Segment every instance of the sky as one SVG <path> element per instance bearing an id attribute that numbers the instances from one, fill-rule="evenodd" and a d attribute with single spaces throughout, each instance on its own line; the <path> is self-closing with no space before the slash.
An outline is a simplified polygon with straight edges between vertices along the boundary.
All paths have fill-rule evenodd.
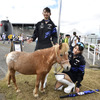
<path id="1" fill-rule="evenodd" d="M 67 33 L 71 34 L 69 32 L 74 29 L 76 29 L 82 33 L 85 34 L 89 34 L 94 33 L 100 36 L 100 0 L 62 0 L 61 12 L 60 25 L 60 32 L 67 34 Z M 11 23 L 37 23 L 37 22 L 42 20 L 43 18 L 42 12 L 45 7 L 49 7 L 51 10 L 51 18 L 56 25 L 58 26 L 59 12 L 59 1 L 61 0 L 0 0 L 0 20 L 4 20 L 8 17 Z"/>

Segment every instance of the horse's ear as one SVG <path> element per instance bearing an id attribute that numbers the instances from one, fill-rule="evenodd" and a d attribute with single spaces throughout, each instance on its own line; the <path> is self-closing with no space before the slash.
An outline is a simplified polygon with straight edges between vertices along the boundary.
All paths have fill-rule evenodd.
<path id="1" fill-rule="evenodd" d="M 62 47 L 62 43 L 59 43 L 59 49 L 63 48 Z"/>

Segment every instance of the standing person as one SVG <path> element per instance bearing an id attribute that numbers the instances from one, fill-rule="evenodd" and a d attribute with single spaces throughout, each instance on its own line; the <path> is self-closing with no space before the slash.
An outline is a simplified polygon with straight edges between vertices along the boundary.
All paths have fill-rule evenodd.
<path id="1" fill-rule="evenodd" d="M 34 32 L 32 37 L 28 40 L 28 43 L 32 43 L 31 42 L 36 40 L 36 38 L 38 38 L 37 41 L 35 49 L 35 51 L 41 49 L 52 47 L 53 45 L 54 43 L 54 45 L 57 44 L 57 32 L 55 24 L 53 22 L 50 17 L 51 13 L 51 12 L 50 8 L 47 7 L 43 9 L 43 13 L 42 13 L 44 17 L 44 19 L 36 24 L 36 28 Z M 47 78 L 45 80 L 44 87 L 45 89 L 46 85 Z"/>
<path id="2" fill-rule="evenodd" d="M 0 34 L 0 42 L 2 40 L 2 36 Z"/>
<path id="3" fill-rule="evenodd" d="M 79 41 L 79 42 L 83 42 L 81 40 L 81 36 L 78 37 Z"/>
<path id="4" fill-rule="evenodd" d="M 68 34 L 66 34 L 64 41 L 66 43 L 68 43 Z"/>
<path id="5" fill-rule="evenodd" d="M 73 54 L 71 51 L 69 54 L 69 58 L 71 66 L 71 67 L 70 71 L 66 72 L 64 71 L 61 73 L 57 73 L 55 76 L 57 81 L 55 89 L 58 90 L 62 90 L 64 86 L 64 85 L 68 85 L 68 87 L 64 88 L 64 92 L 66 93 L 70 93 L 73 88 L 74 88 L 74 91 L 75 89 L 77 94 L 78 92 L 79 94 L 81 83 L 81 82 L 83 79 L 84 74 L 85 70 L 85 62 L 86 64 L 84 57 L 83 58 L 82 53 L 84 49 L 84 44 L 82 42 L 79 42 L 74 46 L 73 50 Z M 75 82 L 76 84 L 76 89 L 75 88 Z"/>
<path id="6" fill-rule="evenodd" d="M 47 7 L 43 9 L 43 13 L 44 19 L 36 24 L 36 28 L 33 35 L 28 41 L 29 43 L 36 40 L 37 37 L 38 39 L 35 50 L 41 49 L 48 48 L 53 46 L 52 43 L 52 41 L 54 45 L 57 43 L 57 32 L 55 24 L 54 24 L 50 18 L 51 12 L 50 8 Z"/>
<path id="7" fill-rule="evenodd" d="M 77 44 L 78 40 L 76 34 L 76 32 L 73 32 L 73 37 L 71 39 L 71 44 L 70 45 L 71 51 L 73 51 L 73 47 Z"/>
<path id="8" fill-rule="evenodd" d="M 20 34 L 19 38 L 20 39 L 18 40 L 22 42 L 22 46 L 24 47 L 24 39 L 23 34 Z"/>
<path id="9" fill-rule="evenodd" d="M 13 39 L 13 35 L 11 33 L 8 37 L 8 44 L 9 44 L 11 40 L 11 43 Z"/>
<path id="10" fill-rule="evenodd" d="M 5 44 L 6 36 L 6 34 L 4 33 L 2 34 L 3 44 Z"/>
<path id="11" fill-rule="evenodd" d="M 59 38 L 59 43 L 62 43 L 62 35 L 60 33 Z"/>
<path id="12" fill-rule="evenodd" d="M 70 40 L 71 42 L 70 38 L 70 35 L 68 34 L 66 34 L 65 41 L 66 44 L 67 42 L 70 46 Z"/>

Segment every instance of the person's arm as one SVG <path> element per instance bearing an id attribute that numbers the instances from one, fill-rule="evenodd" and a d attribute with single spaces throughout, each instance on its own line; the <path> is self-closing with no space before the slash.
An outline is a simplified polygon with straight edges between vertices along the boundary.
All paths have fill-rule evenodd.
<path id="1" fill-rule="evenodd" d="M 76 39 L 75 41 L 75 46 L 76 44 Z"/>
<path id="2" fill-rule="evenodd" d="M 81 85 L 81 81 L 83 80 L 84 72 L 80 71 L 79 71 L 77 75 L 77 81 L 76 86 L 78 89 Z"/>
<path id="3" fill-rule="evenodd" d="M 74 40 L 75 46 L 77 43 L 77 37 L 75 37 Z"/>
<path id="4" fill-rule="evenodd" d="M 76 91 L 77 92 L 79 92 L 79 88 L 81 85 L 81 81 L 83 80 L 85 69 L 85 60 L 83 59 L 81 59 L 80 65 L 78 71 L 79 69 L 77 76 Z"/>
<path id="5" fill-rule="evenodd" d="M 34 41 L 35 41 L 38 36 L 38 25 L 36 23 L 36 27 L 31 38 L 26 41 L 29 43 L 30 43 Z"/>
<path id="6" fill-rule="evenodd" d="M 56 28 L 54 27 L 52 31 L 52 40 L 54 45 L 58 43 L 58 39 L 57 32 Z"/>
<path id="7" fill-rule="evenodd" d="M 84 73 L 81 72 L 78 74 L 76 86 L 76 91 L 75 89 L 76 93 L 79 93 L 81 84 L 81 82 L 83 79 Z"/>

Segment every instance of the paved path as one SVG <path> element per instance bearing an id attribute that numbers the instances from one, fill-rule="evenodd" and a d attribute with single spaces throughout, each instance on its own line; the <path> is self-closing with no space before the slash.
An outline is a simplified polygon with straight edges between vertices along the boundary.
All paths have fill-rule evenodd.
<path id="1" fill-rule="evenodd" d="M 10 51 L 11 46 L 12 45 L 8 44 L 7 40 L 5 44 L 2 44 L 2 41 L 0 41 L 0 79 L 4 78 L 6 74 L 7 70 L 6 59 L 6 53 L 7 55 Z M 35 43 L 35 42 L 28 44 L 27 42 L 23 43 L 25 44 L 23 48 L 23 51 L 28 52 L 33 52 L 34 51 Z"/>
<path id="2" fill-rule="evenodd" d="M 5 44 L 2 44 L 2 41 L 0 41 L 0 80 L 4 78 L 6 74 L 7 70 L 6 60 L 6 56 L 5 58 L 6 54 L 8 54 L 10 51 L 10 46 L 11 48 L 10 44 L 8 44 L 7 40 Z M 35 42 L 28 44 L 26 41 L 24 44 L 23 51 L 28 52 L 33 52 L 33 50 L 34 52 Z M 87 61 L 86 66 L 88 69 L 88 65 L 89 67 L 92 63 L 92 57 L 91 55 L 91 59 L 87 59 L 87 57 L 88 53 L 87 55 L 87 49 L 83 51 L 85 52 L 83 53 L 86 60 Z M 98 61 L 96 61 L 97 66 L 99 66 L 100 64 L 100 60 Z"/>

